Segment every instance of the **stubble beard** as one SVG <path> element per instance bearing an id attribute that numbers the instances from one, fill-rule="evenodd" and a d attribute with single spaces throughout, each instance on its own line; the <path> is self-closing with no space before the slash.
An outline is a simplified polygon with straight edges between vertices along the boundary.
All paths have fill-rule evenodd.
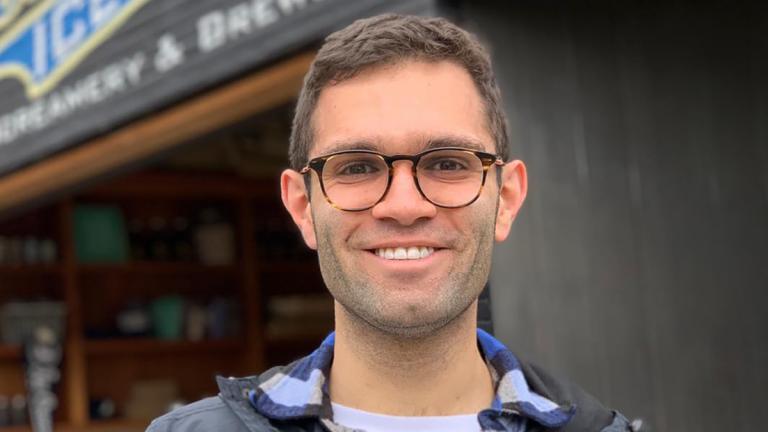
<path id="1" fill-rule="evenodd" d="M 442 278 L 433 301 L 428 304 L 397 305 L 397 299 L 383 299 L 383 295 L 396 296 L 396 292 L 382 293 L 382 289 L 366 274 L 365 270 L 355 271 L 349 263 L 345 266 L 338 254 L 332 240 L 339 237 L 334 235 L 333 222 L 315 226 L 320 268 L 325 284 L 336 301 L 342 306 L 348 317 L 355 324 L 397 339 L 416 339 L 425 338 L 438 332 L 462 316 L 477 299 L 489 277 L 493 242 L 493 232 L 496 211 L 487 223 L 477 224 L 470 238 L 464 240 L 478 244 L 473 253 L 462 257 L 462 261 L 453 263 L 452 272 Z M 427 283 L 439 283 L 436 281 L 427 281 Z"/>

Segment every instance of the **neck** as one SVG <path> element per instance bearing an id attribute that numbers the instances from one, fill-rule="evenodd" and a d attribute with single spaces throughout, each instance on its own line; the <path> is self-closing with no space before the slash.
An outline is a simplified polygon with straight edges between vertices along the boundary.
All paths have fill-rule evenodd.
<path id="1" fill-rule="evenodd" d="M 336 331 L 333 363 L 331 368 L 329 389 L 332 402 L 375 413 L 404 416 L 440 416 L 476 413 L 490 406 L 493 396 L 493 385 L 490 374 L 477 346 L 476 325 L 476 301 L 460 316 L 444 327 L 424 337 L 406 338 L 382 332 L 346 311 L 340 304 L 336 304 Z"/>

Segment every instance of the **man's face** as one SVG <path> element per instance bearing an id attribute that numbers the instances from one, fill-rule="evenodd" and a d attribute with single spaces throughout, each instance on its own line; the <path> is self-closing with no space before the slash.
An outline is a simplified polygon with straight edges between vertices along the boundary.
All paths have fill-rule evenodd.
<path id="1" fill-rule="evenodd" d="M 346 212 L 335 209 L 324 200 L 316 174 L 312 174 L 312 195 L 307 207 L 292 211 L 284 173 L 283 198 L 302 231 L 309 246 L 317 249 L 322 273 L 328 289 L 345 310 L 383 331 L 402 336 L 420 336 L 440 328 L 463 313 L 476 299 L 488 278 L 494 237 L 501 241 L 509 231 L 508 203 L 500 200 L 495 168 L 491 168 L 481 197 L 469 206 L 457 209 L 438 208 L 421 196 L 414 182 L 409 161 L 397 161 L 391 185 L 383 201 L 363 212 Z M 462 67 L 450 62 L 407 61 L 393 66 L 371 68 L 352 78 L 325 88 L 320 95 L 313 119 L 314 143 L 309 158 L 347 149 L 369 149 L 385 154 L 414 154 L 435 146 L 460 146 L 495 154 L 494 142 L 489 132 L 481 98 L 469 75 Z M 430 255 L 416 259 L 387 259 L 385 251 L 414 248 L 434 250 Z M 526 175 L 520 162 L 514 173 Z M 515 176 L 508 173 L 503 176 L 503 185 Z M 496 222 L 499 213 L 503 219 L 500 226 Z M 512 218 L 520 206 L 516 203 Z"/>

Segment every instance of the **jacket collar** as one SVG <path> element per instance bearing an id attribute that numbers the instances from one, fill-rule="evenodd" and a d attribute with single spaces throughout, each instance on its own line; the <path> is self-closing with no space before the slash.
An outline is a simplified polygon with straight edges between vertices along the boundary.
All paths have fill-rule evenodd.
<path id="1" fill-rule="evenodd" d="M 504 415 L 519 415 L 549 428 L 559 428 L 566 424 L 575 413 L 575 406 L 567 405 L 561 405 L 533 391 L 529 386 L 524 375 L 519 361 L 510 350 L 499 341 L 485 331 L 477 329 L 478 343 L 489 367 L 496 389 L 495 397 L 491 407 L 479 413 L 479 419 L 483 429 L 498 430 L 507 430 L 502 427 L 495 426 Z"/>
<path id="2" fill-rule="evenodd" d="M 332 361 L 335 334 L 331 333 L 312 354 L 289 365 L 271 369 L 256 379 L 238 380 L 218 380 L 223 396 L 230 395 L 246 399 L 255 410 L 264 417 L 275 420 L 292 420 L 316 418 L 327 424 L 332 418 L 332 410 L 328 392 L 327 379 Z M 485 331 L 477 329 L 478 344 L 487 363 L 495 385 L 496 393 L 492 406 L 477 415 L 483 430 L 508 430 L 511 422 L 533 421 L 549 428 L 559 428 L 566 424 L 575 413 L 575 406 L 561 405 L 531 390 L 522 371 L 520 362 L 504 345 Z"/>

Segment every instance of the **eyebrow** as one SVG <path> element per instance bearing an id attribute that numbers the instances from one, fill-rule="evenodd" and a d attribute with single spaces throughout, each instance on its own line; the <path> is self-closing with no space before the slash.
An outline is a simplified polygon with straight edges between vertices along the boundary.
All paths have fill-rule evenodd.
<path id="1" fill-rule="evenodd" d="M 445 136 L 431 137 L 426 140 L 426 145 L 416 150 L 414 154 L 428 150 L 445 147 L 454 147 L 463 148 L 485 152 L 489 152 L 488 148 L 483 142 L 463 136 L 447 135 Z M 376 141 L 363 139 L 357 140 L 339 141 L 329 146 L 323 154 L 329 154 L 351 150 L 366 150 L 389 154 L 382 151 L 382 145 Z M 494 147 L 490 152 L 496 152 Z"/>
<path id="2" fill-rule="evenodd" d="M 380 151 L 380 146 L 372 141 L 364 140 L 351 140 L 347 141 L 340 141 L 336 142 L 329 146 L 323 154 L 330 154 L 350 150 L 359 150 Z"/>
<path id="3" fill-rule="evenodd" d="M 444 147 L 452 147 L 465 148 L 471 150 L 475 150 L 484 152 L 488 152 L 487 147 L 481 142 L 474 139 L 461 136 L 445 136 L 441 137 L 436 137 L 428 139 L 426 146 L 421 151 Z"/>

